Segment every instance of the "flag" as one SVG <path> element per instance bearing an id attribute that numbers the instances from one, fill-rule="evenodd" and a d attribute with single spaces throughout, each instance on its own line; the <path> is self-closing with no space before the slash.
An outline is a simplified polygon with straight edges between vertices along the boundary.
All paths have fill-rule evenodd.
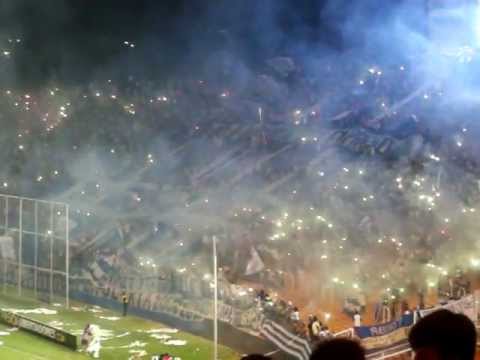
<path id="1" fill-rule="evenodd" d="M 300 360 L 308 360 L 311 354 L 311 349 L 307 340 L 297 336 L 287 330 L 278 324 L 270 320 L 265 320 L 261 327 L 260 334 L 277 346 L 278 348 L 287 353 Z"/>
<path id="2" fill-rule="evenodd" d="M 251 247 L 250 252 L 250 259 L 247 264 L 246 269 L 245 275 L 248 276 L 255 274 L 261 271 L 265 268 L 265 266 L 257 251 L 254 247 Z"/>
<path id="3" fill-rule="evenodd" d="M 10 236 L 0 236 L 0 250 L 1 258 L 5 260 L 17 261 L 16 260 L 16 254 L 14 248 L 14 241 L 12 237 Z"/>
<path id="4" fill-rule="evenodd" d="M 106 274 L 97 262 L 92 262 L 89 267 L 90 273 L 95 281 L 100 281 L 106 278 Z"/>

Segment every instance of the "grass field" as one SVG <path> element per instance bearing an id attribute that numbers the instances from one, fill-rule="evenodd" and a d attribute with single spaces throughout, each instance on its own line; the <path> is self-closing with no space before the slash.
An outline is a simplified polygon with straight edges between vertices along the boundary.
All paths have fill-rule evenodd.
<path id="1" fill-rule="evenodd" d="M 41 312 L 41 308 L 55 311 L 57 314 L 26 313 L 25 316 L 73 333 L 80 336 L 86 323 L 93 323 L 100 326 L 103 338 L 100 359 L 146 359 L 150 360 L 151 356 L 167 352 L 183 359 L 211 359 L 213 352 L 213 343 L 205 339 L 172 329 L 158 323 L 131 316 L 123 318 L 120 314 L 101 308 L 73 302 L 70 309 L 66 310 L 60 306 L 44 304 L 27 297 L 18 297 L 13 294 L 0 294 L 0 308 Z M 76 352 L 35 335 L 0 324 L 0 359 L 16 360 L 39 359 L 59 360 L 88 359 L 87 355 L 81 351 Z M 233 360 L 239 359 L 239 355 L 229 348 L 219 346 L 219 358 L 223 360 Z"/>

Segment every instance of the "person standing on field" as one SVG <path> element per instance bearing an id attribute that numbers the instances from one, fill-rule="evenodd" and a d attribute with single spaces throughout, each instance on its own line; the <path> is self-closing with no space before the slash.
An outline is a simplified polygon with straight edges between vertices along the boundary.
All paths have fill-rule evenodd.
<path id="1" fill-rule="evenodd" d="M 358 311 L 355 311 L 355 313 L 353 317 L 354 323 L 354 327 L 360 327 L 361 325 L 361 316 Z"/>
<path id="2" fill-rule="evenodd" d="M 123 308 L 123 316 L 127 316 L 128 308 L 129 298 L 126 292 L 124 291 L 122 294 L 122 299 L 121 297 Z"/>

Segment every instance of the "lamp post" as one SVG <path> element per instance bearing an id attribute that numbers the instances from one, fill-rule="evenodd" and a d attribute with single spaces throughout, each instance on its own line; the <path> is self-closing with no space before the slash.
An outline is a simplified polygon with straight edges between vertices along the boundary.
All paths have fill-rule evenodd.
<path id="1" fill-rule="evenodd" d="M 217 240 L 215 235 L 212 236 L 213 248 L 213 264 L 214 268 L 213 270 L 214 290 L 214 335 L 213 333 L 214 339 L 214 351 L 213 360 L 218 360 L 218 284 L 217 271 L 218 267 L 217 262 L 217 253 L 216 244 Z"/>

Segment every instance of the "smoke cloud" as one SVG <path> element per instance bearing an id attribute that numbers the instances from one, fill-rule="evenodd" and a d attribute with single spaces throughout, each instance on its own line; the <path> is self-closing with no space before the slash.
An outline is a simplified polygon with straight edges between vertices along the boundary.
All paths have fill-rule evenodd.
<path id="1" fill-rule="evenodd" d="M 423 286 L 469 261 L 476 250 L 478 186 L 474 116 L 478 101 L 475 84 L 478 63 L 475 50 L 461 43 L 453 53 L 432 39 L 427 10 L 416 1 L 387 2 L 373 1 L 261 1 L 232 2 L 217 0 L 202 5 L 198 2 L 138 2 L 142 5 L 119 5 L 118 14 L 107 5 L 95 7 L 95 16 L 88 15 L 88 9 L 54 1 L 37 6 L 25 1 L 4 2 L 0 41 L 8 54 L 2 57 L 2 149 L 4 190 L 21 195 L 50 198 L 71 204 L 78 238 L 89 234 L 96 246 L 111 245 L 114 232 L 128 223 L 131 238 L 128 246 L 139 255 L 156 248 L 157 261 L 181 267 L 195 260 L 207 272 L 210 265 L 205 235 L 217 234 L 221 238 L 222 266 L 230 267 L 235 281 L 242 277 L 245 268 L 238 259 L 254 246 L 271 271 L 319 273 L 312 287 L 312 296 L 341 282 L 348 291 Z"/>

